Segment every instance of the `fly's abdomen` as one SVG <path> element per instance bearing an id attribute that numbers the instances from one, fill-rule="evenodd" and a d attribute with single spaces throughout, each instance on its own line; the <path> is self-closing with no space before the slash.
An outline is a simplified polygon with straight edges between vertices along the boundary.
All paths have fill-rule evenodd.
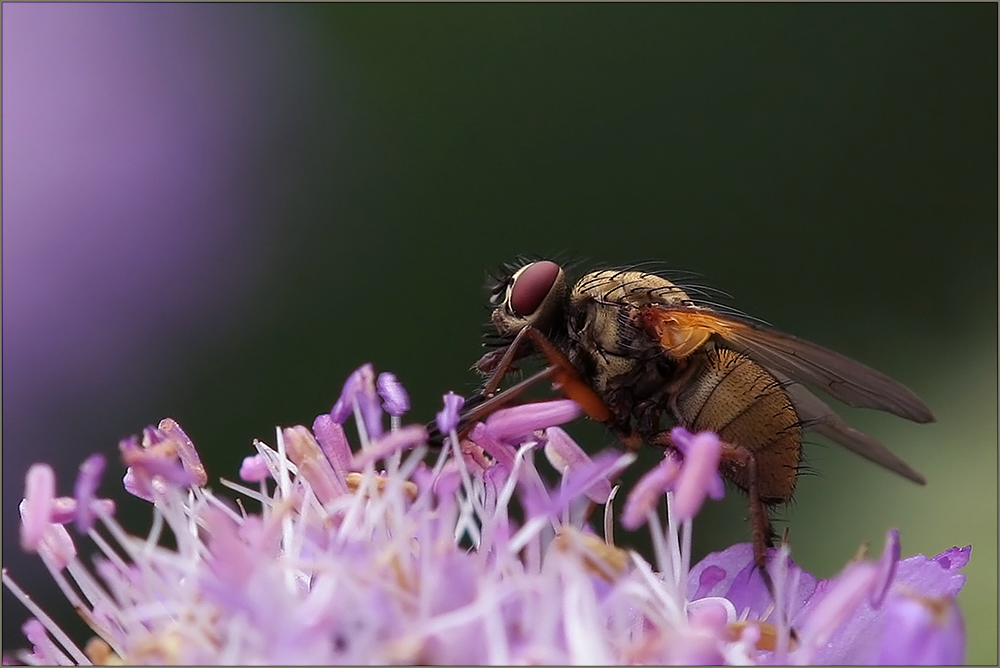
<path id="1" fill-rule="evenodd" d="M 714 349 L 705 352 L 699 372 L 677 394 L 675 402 L 678 421 L 691 431 L 715 431 L 724 442 L 741 447 L 752 453 L 756 460 L 760 495 L 765 503 L 774 504 L 786 501 L 791 497 L 800 460 L 802 436 L 801 423 L 788 395 L 773 376 L 748 357 L 729 349 Z M 748 481 L 745 468 L 724 464 L 722 473 L 740 487 L 747 490 Z"/>

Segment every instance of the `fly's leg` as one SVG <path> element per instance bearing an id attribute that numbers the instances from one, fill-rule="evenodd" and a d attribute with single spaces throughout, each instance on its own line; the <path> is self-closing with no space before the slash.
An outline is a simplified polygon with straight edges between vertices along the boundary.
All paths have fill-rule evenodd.
<path id="1" fill-rule="evenodd" d="M 517 334 L 480 392 L 480 396 L 487 399 L 492 398 L 505 374 L 509 371 L 512 363 L 518 356 L 519 349 L 528 338 L 549 363 L 550 367 L 529 379 L 531 385 L 546 378 L 552 378 L 560 390 L 569 398 L 577 402 L 588 416 L 600 422 L 607 422 L 611 417 L 611 412 L 605 403 L 585 381 L 569 359 L 540 331 L 530 326 L 525 326 Z M 510 396 L 508 390 L 495 396 Z"/>
<path id="2" fill-rule="evenodd" d="M 479 394 L 481 397 L 488 398 L 494 394 L 504 376 L 511 370 L 514 360 L 518 358 L 519 349 L 527 336 L 527 333 L 530 327 L 525 327 L 517 333 L 513 340 L 507 347 L 503 355 L 494 368 L 489 378 L 481 389 Z"/>
<path id="3" fill-rule="evenodd" d="M 741 447 L 724 444 L 722 454 L 723 458 L 746 467 L 748 484 L 747 490 L 751 516 L 753 542 L 754 562 L 772 598 L 775 598 L 775 589 L 769 572 L 767 568 L 767 548 L 773 546 L 772 531 L 766 507 L 761 498 L 759 490 L 757 464 L 756 459 L 751 452 Z"/>
<path id="4" fill-rule="evenodd" d="M 524 330 L 538 349 L 544 355 L 555 370 L 553 376 L 559 390 L 567 397 L 577 402 L 585 413 L 594 420 L 604 423 L 612 419 L 612 413 L 602 398 L 590 387 L 567 357 L 546 337 L 533 327 L 527 326 Z"/>
<path id="5" fill-rule="evenodd" d="M 588 416 L 602 423 L 607 422 L 612 418 L 612 413 L 602 398 L 590 387 L 567 357 L 543 334 L 531 326 L 526 326 L 516 335 L 479 393 L 468 401 L 460 420 L 457 432 L 462 438 L 470 431 L 474 423 L 509 404 L 527 389 L 544 380 L 551 379 L 565 396 L 577 402 Z M 502 379 L 510 369 L 514 360 L 518 358 L 518 350 L 524 343 L 529 338 L 538 351 L 545 356 L 550 366 L 507 389 L 496 393 Z M 431 423 L 427 426 L 430 434 L 429 442 L 440 444 L 445 436 L 439 433 L 435 424 Z"/>

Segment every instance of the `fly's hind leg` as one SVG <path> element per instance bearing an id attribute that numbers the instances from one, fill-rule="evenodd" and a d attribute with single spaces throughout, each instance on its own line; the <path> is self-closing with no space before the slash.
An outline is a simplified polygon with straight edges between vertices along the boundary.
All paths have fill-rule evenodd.
<path id="1" fill-rule="evenodd" d="M 751 452 L 738 446 L 723 444 L 722 458 L 735 464 L 745 466 L 747 473 L 748 487 L 747 491 L 751 517 L 753 542 L 754 562 L 772 598 L 775 598 L 775 589 L 769 572 L 767 568 L 767 548 L 773 547 L 774 535 L 766 507 L 760 494 L 758 473 L 756 459 Z"/>

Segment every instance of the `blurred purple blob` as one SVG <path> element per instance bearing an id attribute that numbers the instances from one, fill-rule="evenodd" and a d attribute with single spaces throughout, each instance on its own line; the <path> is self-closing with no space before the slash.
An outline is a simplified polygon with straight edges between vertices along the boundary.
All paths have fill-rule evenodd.
<path id="1" fill-rule="evenodd" d="M 77 514 L 75 519 L 77 530 L 84 533 L 90 529 L 95 519 L 95 515 L 92 505 L 95 501 L 95 494 L 106 466 L 105 457 L 99 453 L 95 453 L 86 459 L 81 465 L 74 489 L 74 495 L 78 508 Z"/>
<path id="2" fill-rule="evenodd" d="M 257 49 L 263 23 L 225 21 L 240 14 L 210 6 L 186 5 L 20 4 L 3 7 L 3 345 L 7 360 L 3 373 L 22 400 L 57 383 L 67 388 L 113 384 L 136 382 L 149 349 L 158 349 L 160 364 L 177 354 L 177 337 L 203 335 L 205 328 L 219 330 L 251 293 L 256 262 L 264 252 L 260 217 L 251 198 L 254 175 L 246 173 L 278 111 L 254 92 L 262 88 L 278 95 L 284 50 Z"/>
<path id="3" fill-rule="evenodd" d="M 31 460 L 60 461 L 63 474 L 100 443 L 112 444 L 120 435 L 117 424 L 179 380 L 179 360 L 224 344 L 233 331 L 246 325 L 252 296 L 263 280 L 296 175 L 289 172 L 286 152 L 315 96 L 309 40 L 288 10 L 273 6 L 190 4 L 86 4 L 3 4 L 2 245 L 3 385 L 8 389 L 3 406 L 5 543 L 14 539 L 19 481 Z M 6 565 L 21 558 L 4 552 Z"/>

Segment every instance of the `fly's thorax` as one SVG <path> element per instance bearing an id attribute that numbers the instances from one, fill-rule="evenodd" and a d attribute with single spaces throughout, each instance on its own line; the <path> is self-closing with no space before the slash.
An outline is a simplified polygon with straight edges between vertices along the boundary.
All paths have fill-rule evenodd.
<path id="1" fill-rule="evenodd" d="M 567 314 L 567 328 L 569 336 L 586 347 L 593 348 L 592 352 L 632 358 L 642 357 L 652 342 L 639 330 L 637 318 L 640 308 L 651 304 L 674 305 L 693 305 L 683 290 L 666 279 L 656 275 L 638 271 L 602 270 L 586 274 L 574 286 L 569 296 Z M 617 367 L 612 373 L 627 372 L 634 366 L 635 359 L 612 364 Z"/>
<path id="2" fill-rule="evenodd" d="M 686 292 L 680 287 L 659 275 L 645 272 L 609 269 L 589 273 L 584 276 L 574 285 L 570 298 L 571 302 L 582 300 L 591 300 L 601 303 L 624 305 L 639 307 L 654 304 L 669 306 L 695 306 Z"/>
<path id="3" fill-rule="evenodd" d="M 573 348 L 573 361 L 582 369 L 597 391 L 602 394 L 625 378 L 635 380 L 653 357 L 661 354 L 655 343 L 637 327 L 637 318 L 640 307 L 655 303 L 666 304 L 683 303 L 688 297 L 681 289 L 660 276 L 636 271 L 603 270 L 586 274 L 574 286 L 570 293 L 566 313 L 566 328 L 569 339 L 576 344 Z"/>

